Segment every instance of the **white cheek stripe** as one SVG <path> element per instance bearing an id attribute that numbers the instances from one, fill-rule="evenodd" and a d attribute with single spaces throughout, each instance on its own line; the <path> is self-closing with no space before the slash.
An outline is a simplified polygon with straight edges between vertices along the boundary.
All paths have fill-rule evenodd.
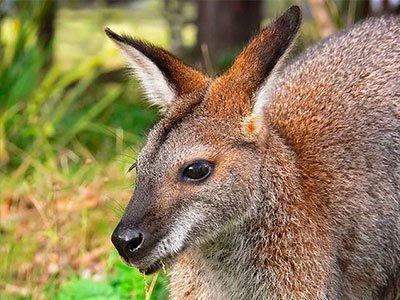
<path id="1" fill-rule="evenodd" d="M 201 210 L 197 207 L 192 207 L 187 210 L 181 213 L 178 219 L 175 220 L 170 226 L 169 232 L 166 237 L 162 240 L 160 242 L 156 249 L 156 251 L 160 257 L 167 256 L 171 254 L 175 254 L 180 252 L 184 246 L 185 242 L 186 241 L 191 230 L 195 225 L 201 223 L 204 219 L 204 215 Z"/>

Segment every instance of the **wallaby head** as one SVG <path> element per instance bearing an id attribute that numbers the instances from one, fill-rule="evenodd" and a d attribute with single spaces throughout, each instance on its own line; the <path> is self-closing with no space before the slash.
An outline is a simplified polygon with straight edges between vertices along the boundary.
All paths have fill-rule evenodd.
<path id="1" fill-rule="evenodd" d="M 192 245 L 201 243 L 225 230 L 229 226 L 252 214 L 257 209 L 263 190 L 261 183 L 260 162 L 262 158 L 258 147 L 264 131 L 262 109 L 267 99 L 273 73 L 293 40 L 299 27 L 301 16 L 299 7 L 293 6 L 266 28 L 259 33 L 239 55 L 229 70 L 219 77 L 213 79 L 186 65 L 176 57 L 164 50 L 144 42 L 106 30 L 107 35 L 117 44 L 140 80 L 150 102 L 160 107 L 163 117 L 149 133 L 148 140 L 137 158 L 137 177 L 136 188 L 120 222 L 112 235 L 112 241 L 125 261 L 147 273 L 153 272 L 161 268 L 161 262 L 171 263 L 179 254 Z"/>

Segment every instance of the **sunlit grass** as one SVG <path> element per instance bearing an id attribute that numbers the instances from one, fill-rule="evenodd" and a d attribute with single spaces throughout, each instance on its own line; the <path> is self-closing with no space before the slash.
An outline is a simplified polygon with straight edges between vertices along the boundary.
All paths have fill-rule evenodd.
<path id="1" fill-rule="evenodd" d="M 108 69 L 121 68 L 125 63 L 116 48 L 103 32 L 106 26 L 117 32 L 129 34 L 137 38 L 142 39 L 155 44 L 161 47 L 167 48 L 170 43 L 167 23 L 163 17 L 161 2 L 152 1 L 156 4 L 128 9 L 92 9 L 81 9 L 77 10 L 69 9 L 61 9 L 58 14 L 56 46 L 56 60 L 64 69 L 76 63 L 89 58 L 103 52 L 110 53 L 113 57 L 104 62 L 104 67 Z M 188 24 L 183 29 L 183 42 L 185 46 L 190 47 L 195 45 L 196 30 L 195 26 Z"/>
<path id="2" fill-rule="evenodd" d="M 110 234 L 117 223 L 132 191 L 133 178 L 126 175 L 126 170 L 133 161 L 143 140 L 146 130 L 157 118 L 156 113 L 145 104 L 135 81 L 116 83 L 105 82 L 98 78 L 100 74 L 113 67 L 114 61 L 121 61 L 116 50 L 111 50 L 112 44 L 106 40 L 98 25 L 91 24 L 90 11 L 84 11 L 81 19 L 76 19 L 72 13 L 64 18 L 61 9 L 58 27 L 66 32 L 57 32 L 55 64 L 45 69 L 42 55 L 37 47 L 31 20 L 8 19 L 3 24 L 5 51 L 0 63 L 0 238 L 0 299 L 83 299 L 98 295 L 96 299 L 146 299 L 143 277 L 137 271 L 123 266 L 110 243 Z M 161 275 L 152 297 L 156 299 L 164 299 L 166 294 L 165 281 Z M 103 49 L 87 46 L 91 32 L 94 45 L 98 39 L 106 45 Z M 68 33 L 74 48 L 68 49 Z M 92 11 L 92 20 L 97 18 L 96 11 Z M 103 291 L 107 297 L 98 298 Z M 81 32 L 84 39 L 79 39 Z"/>
<path id="3" fill-rule="evenodd" d="M 70 299 L 71 291 L 82 285 L 82 281 L 86 283 L 86 294 L 102 286 L 113 286 L 112 292 L 113 298 L 132 293 L 138 293 L 138 300 L 145 293 L 142 276 L 136 271 L 124 267 L 112 248 L 109 237 L 113 228 L 117 222 L 130 195 L 132 178 L 125 175 L 130 161 L 125 158 L 120 161 L 114 161 L 107 165 L 98 165 L 95 161 L 86 163 L 78 170 L 68 173 L 43 175 L 34 173 L 28 178 L 15 182 L 5 177 L 1 178 L 4 188 L 0 195 L 2 200 L 1 205 L 2 228 L 0 254 L 5 260 L 0 269 L 1 284 L 0 289 L 12 299 L 17 296 L 31 296 L 35 299 L 46 299 L 60 296 L 60 299 Z M 113 252 L 111 261 L 106 259 Z M 117 292 L 121 288 L 125 292 Z M 125 273 L 121 275 L 121 268 Z M 77 295 L 77 299 L 84 299 Z M 132 277 L 128 278 L 129 273 Z"/>

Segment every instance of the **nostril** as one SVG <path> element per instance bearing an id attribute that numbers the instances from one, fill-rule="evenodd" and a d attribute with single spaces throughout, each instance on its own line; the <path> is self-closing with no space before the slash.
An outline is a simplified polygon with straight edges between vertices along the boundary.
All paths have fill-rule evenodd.
<path id="1" fill-rule="evenodd" d="M 143 246 L 145 238 L 143 233 L 137 229 L 129 228 L 118 225 L 114 231 L 111 239 L 119 254 L 127 260 L 134 255 L 132 254 Z"/>
<path id="2" fill-rule="evenodd" d="M 129 252 L 133 252 L 137 250 L 142 244 L 144 239 L 142 233 L 139 233 L 129 241 L 128 242 L 126 246 L 126 247 Z"/>

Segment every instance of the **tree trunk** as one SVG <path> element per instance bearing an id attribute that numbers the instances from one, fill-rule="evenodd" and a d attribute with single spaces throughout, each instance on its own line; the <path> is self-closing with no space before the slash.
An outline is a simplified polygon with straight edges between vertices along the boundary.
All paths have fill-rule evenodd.
<path id="1" fill-rule="evenodd" d="M 204 62 L 210 61 L 214 68 L 220 70 L 225 68 L 231 63 L 234 56 L 249 40 L 255 34 L 259 28 L 261 20 L 261 1 L 243 0 L 239 0 L 213 1 L 198 1 L 198 35 L 197 40 L 198 42 L 197 49 L 202 54 Z"/>
<path id="2" fill-rule="evenodd" d="M 184 0 L 164 0 L 165 16 L 168 26 L 170 33 L 170 50 L 176 55 L 181 56 L 183 51 L 182 30 L 184 23 L 184 17 L 183 12 Z"/>
<path id="3" fill-rule="evenodd" d="M 43 54 L 46 58 L 46 66 L 48 66 L 52 63 L 53 55 L 53 47 L 52 42 L 54 37 L 55 29 L 55 20 L 56 14 L 57 4 L 56 0 L 42 0 L 41 9 L 39 14 L 37 23 L 38 25 L 38 39 L 40 46 L 42 49 Z"/>

